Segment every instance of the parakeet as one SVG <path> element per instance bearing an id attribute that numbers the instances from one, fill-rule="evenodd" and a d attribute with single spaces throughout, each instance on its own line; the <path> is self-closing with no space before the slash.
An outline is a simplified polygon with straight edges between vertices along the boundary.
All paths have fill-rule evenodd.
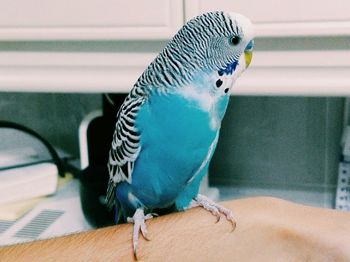
<path id="1" fill-rule="evenodd" d="M 231 211 L 198 194 L 200 182 L 206 173 L 217 144 L 221 123 L 228 104 L 231 86 L 251 62 L 253 46 L 253 30 L 251 21 L 241 14 L 229 12 L 218 11 L 203 14 L 194 18 L 186 23 L 147 68 L 139 78 L 118 111 L 116 125 L 109 154 L 108 167 L 110 177 L 107 193 L 108 206 L 115 206 L 117 224 L 126 221 L 133 223 L 133 248 L 136 256 L 139 232 L 147 239 L 146 220 L 152 218 L 154 214 L 162 210 L 180 211 L 196 206 L 202 206 L 218 217 L 222 214 L 235 225 L 235 220 Z"/>

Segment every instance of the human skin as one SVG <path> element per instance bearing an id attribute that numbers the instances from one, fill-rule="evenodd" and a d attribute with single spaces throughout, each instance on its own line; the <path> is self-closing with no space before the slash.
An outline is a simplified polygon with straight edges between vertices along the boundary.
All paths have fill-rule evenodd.
<path id="1" fill-rule="evenodd" d="M 278 199 L 266 197 L 258 197 L 225 202 L 221 203 L 234 211 L 237 221 L 237 228 L 232 233 L 232 225 L 224 217 L 216 224 L 216 217 L 202 208 L 194 208 L 189 210 L 155 218 L 147 221 L 148 229 L 151 240 L 147 241 L 140 236 L 138 255 L 138 259 L 142 261 L 350 261 L 350 213 L 301 205 Z M 134 261 L 131 238 L 132 234 L 132 225 L 124 224 L 51 239 L 16 245 L 0 248 L 0 261 L 75 261 Z"/>

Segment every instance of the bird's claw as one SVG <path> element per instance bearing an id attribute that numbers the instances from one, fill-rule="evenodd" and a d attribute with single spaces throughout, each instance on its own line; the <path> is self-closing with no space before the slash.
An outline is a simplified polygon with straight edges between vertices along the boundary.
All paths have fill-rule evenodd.
<path id="1" fill-rule="evenodd" d="M 233 212 L 231 210 L 224 207 L 220 207 L 219 210 L 221 213 L 225 215 L 227 220 L 230 222 L 231 222 L 232 226 L 232 231 L 234 231 L 236 227 L 236 221 L 234 217 Z"/>
<path id="2" fill-rule="evenodd" d="M 145 223 L 145 221 L 151 219 L 155 216 L 157 216 L 157 214 L 149 214 L 145 215 L 143 210 L 142 208 L 138 208 L 135 212 L 133 216 L 134 217 L 128 217 L 127 220 L 128 223 L 134 223 L 133 230 L 132 240 L 133 244 L 133 250 L 135 259 L 137 260 L 137 259 L 138 242 L 140 231 L 145 240 L 146 238 L 149 242 L 150 238 L 148 234 L 147 227 Z"/>
<path id="3" fill-rule="evenodd" d="M 209 211 L 215 216 L 216 216 L 217 220 L 216 221 L 217 224 L 219 222 L 221 218 L 220 213 L 217 207 L 213 206 L 208 206 L 204 208 Z"/>
<path id="4" fill-rule="evenodd" d="M 222 207 L 228 211 L 228 212 L 225 211 L 221 213 L 224 213 L 226 217 L 226 219 L 232 223 L 232 231 L 234 231 L 236 227 L 236 221 L 231 210 L 230 211 L 229 209 Z"/>
<path id="5" fill-rule="evenodd" d="M 200 194 L 194 199 L 195 203 L 193 206 L 200 206 L 209 211 L 218 218 L 217 219 L 216 223 L 220 222 L 221 215 L 219 214 L 221 214 L 225 215 L 226 219 L 231 222 L 232 226 L 232 231 L 234 231 L 236 227 L 236 221 L 234 217 L 233 212 L 229 209 L 222 206 L 216 203 L 205 196 Z"/>

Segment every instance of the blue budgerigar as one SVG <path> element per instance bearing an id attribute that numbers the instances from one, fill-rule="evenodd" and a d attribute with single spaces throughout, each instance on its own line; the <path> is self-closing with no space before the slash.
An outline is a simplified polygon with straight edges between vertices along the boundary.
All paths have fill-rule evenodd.
<path id="1" fill-rule="evenodd" d="M 145 221 L 161 210 L 181 211 L 196 206 L 202 206 L 218 217 L 222 214 L 235 225 L 235 220 L 231 211 L 198 194 L 200 181 L 206 173 L 217 143 L 222 119 L 226 110 L 232 85 L 239 76 L 250 64 L 253 46 L 253 33 L 251 21 L 241 14 L 219 11 L 206 13 L 194 18 L 185 24 L 139 78 L 119 110 L 108 163 L 110 178 L 107 194 L 108 205 L 115 206 L 117 223 L 128 221 L 134 223 L 133 240 L 133 247 L 136 254 L 139 232 L 147 239 Z"/>

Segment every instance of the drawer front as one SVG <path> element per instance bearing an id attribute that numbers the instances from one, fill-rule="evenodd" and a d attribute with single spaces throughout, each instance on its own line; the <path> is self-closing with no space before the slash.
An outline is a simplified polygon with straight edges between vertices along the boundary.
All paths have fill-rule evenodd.
<path id="1" fill-rule="evenodd" d="M 181 0 L 153 0 L 141 1 L 131 0 L 127 1 L 119 0 L 33 0 L 28 1 L 16 0 L 0 0 L 0 39 L 10 39 L 14 40 L 23 39 L 105 39 L 165 39 L 169 38 L 180 28 L 183 23 L 183 4 Z"/>
<path id="2" fill-rule="evenodd" d="M 350 0 L 266 0 L 262 1 L 258 0 L 251 1 L 243 0 L 220 0 L 216 1 L 202 0 L 186 0 L 186 20 L 198 14 L 209 11 L 220 10 L 224 10 L 237 12 L 247 15 L 256 25 L 256 32 L 258 36 L 283 36 L 314 35 L 350 35 Z"/>

